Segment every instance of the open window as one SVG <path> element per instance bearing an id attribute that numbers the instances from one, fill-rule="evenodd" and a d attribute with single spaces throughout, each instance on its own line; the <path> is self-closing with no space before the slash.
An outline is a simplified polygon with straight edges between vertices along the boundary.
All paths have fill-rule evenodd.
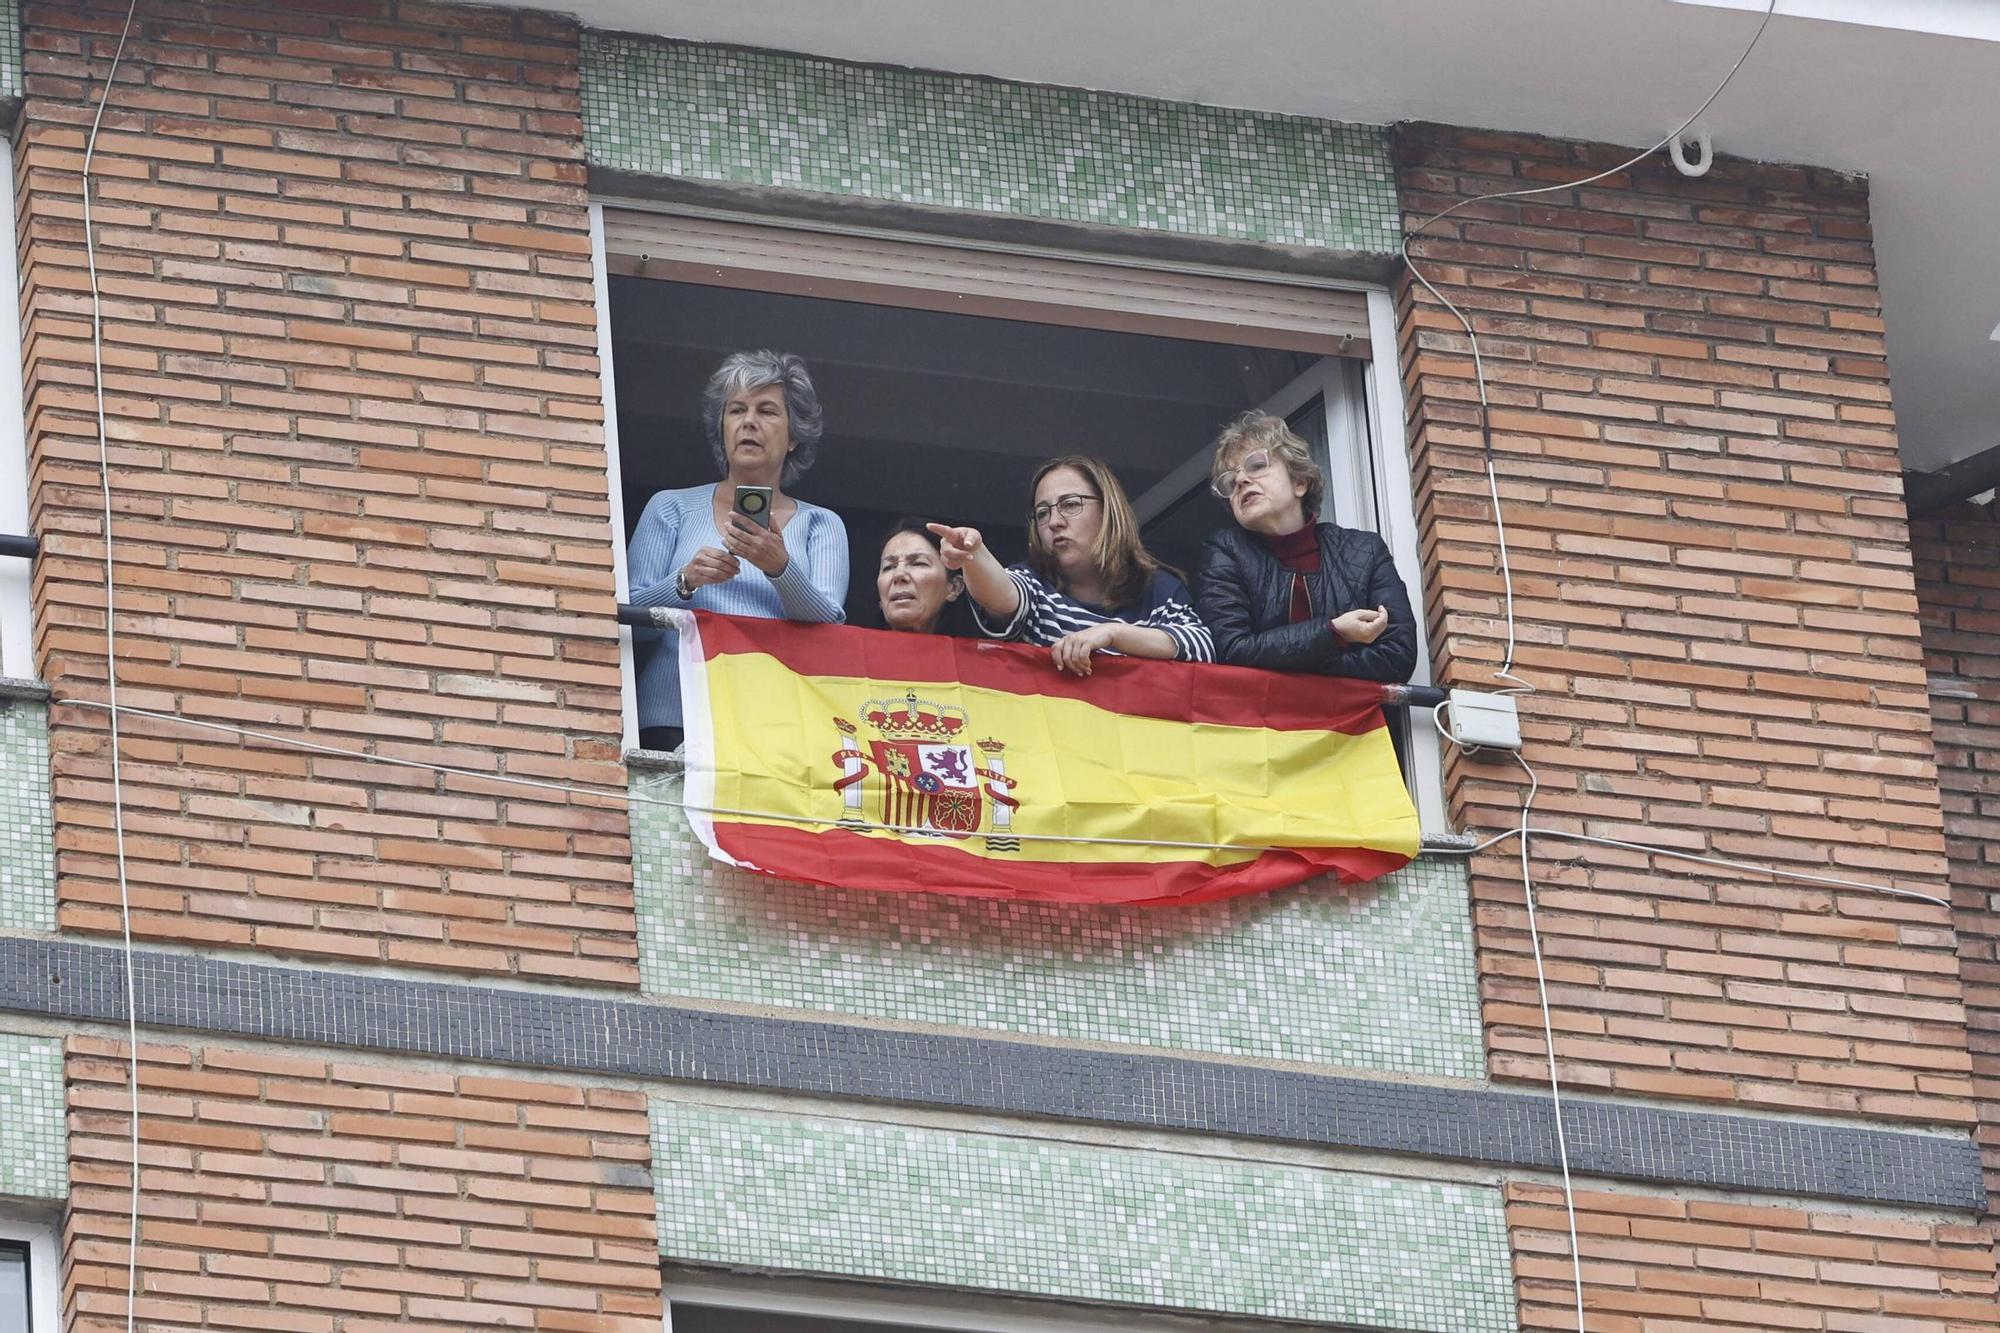
<path id="1" fill-rule="evenodd" d="M 0 1330 L 24 1333 L 55 1333 L 59 1326 L 60 1267 L 59 1246 L 55 1229 L 44 1221 L 10 1211 L 0 1211 Z"/>
<path id="2" fill-rule="evenodd" d="M 18 306 L 10 300 L 0 315 L 0 536 L 24 538 L 30 533 L 26 441 L 21 374 L 22 363 Z M 0 675 L 24 680 L 35 678 L 31 600 L 32 561 L 24 549 L 0 550 Z M 19 291 L 15 244 L 15 211 L 12 190 L 0 194 L 0 231 L 8 240 L 0 249 L 0 290 L 11 294 Z M 0 137 L 0 171 L 8 181 L 13 179 L 12 150 L 6 139 Z"/>
<path id="3" fill-rule="evenodd" d="M 1141 1311 L 1123 1307 L 844 1280 L 669 1267 L 665 1270 L 666 1333 L 1088 1333 L 1271 1333 L 1298 1325 Z"/>
<path id="4" fill-rule="evenodd" d="M 1375 365 L 1371 351 L 1395 346 L 1387 294 L 1279 279 L 998 250 L 880 235 L 611 208 L 599 209 L 601 329 L 613 351 L 608 372 L 621 542 L 653 493 L 716 479 L 700 420 L 701 388 L 728 352 L 761 346 L 797 353 L 811 366 L 827 419 L 819 460 L 796 493 L 841 514 L 852 542 L 849 621 L 877 625 L 873 565 L 881 536 L 901 514 L 979 526 L 1003 562 L 1025 548 L 1028 475 L 1042 457 L 1076 451 L 1105 457 L 1136 501 L 1148 545 L 1164 560 L 1190 572 L 1207 534 L 1231 519 L 1207 488 L 1209 447 L 1224 422 L 1255 406 L 1286 417 L 1313 446 L 1328 480 L 1323 517 L 1382 533 L 1396 556 L 1414 607 L 1422 608 L 1396 367 Z M 1444 832 L 1435 741 L 1399 720 L 1399 747 L 1427 832 Z M 1415 680 L 1429 683 L 1427 653 Z"/>

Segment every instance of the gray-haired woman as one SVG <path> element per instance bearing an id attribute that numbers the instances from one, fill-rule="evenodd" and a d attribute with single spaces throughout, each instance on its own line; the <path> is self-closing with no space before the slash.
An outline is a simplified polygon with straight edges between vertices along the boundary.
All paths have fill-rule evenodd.
<path id="1" fill-rule="evenodd" d="M 784 493 L 812 464 L 823 428 L 821 407 L 804 363 L 794 355 L 759 351 L 732 353 L 712 376 L 704 394 L 703 423 L 723 482 L 658 493 L 647 503 L 629 549 L 631 601 L 639 606 L 707 609 L 736 615 L 819 623 L 841 623 L 849 575 L 848 536 L 838 515 Z M 668 633 L 641 669 L 637 693 L 642 745 L 655 750 L 679 746 L 683 719 L 674 636 Z M 737 487 L 770 487 L 767 528 L 737 512 Z"/>

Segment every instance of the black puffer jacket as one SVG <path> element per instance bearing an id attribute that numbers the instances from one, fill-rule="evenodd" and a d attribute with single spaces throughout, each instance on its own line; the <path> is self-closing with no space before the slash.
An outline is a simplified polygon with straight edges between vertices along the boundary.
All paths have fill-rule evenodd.
<path id="1" fill-rule="evenodd" d="M 1322 568 L 1306 579 L 1313 617 L 1295 624 L 1288 621 L 1292 578 L 1259 536 L 1233 525 L 1214 533 L 1204 545 L 1195 588 L 1199 613 L 1212 631 L 1217 662 L 1286 671 L 1311 672 L 1394 683 L 1407 682 L 1417 665 L 1416 627 L 1407 595 L 1386 544 L 1375 534 L 1323 522 L 1316 524 Z M 1349 609 L 1386 607 L 1390 624 L 1371 645 L 1345 645 L 1331 629 L 1330 620 Z"/>

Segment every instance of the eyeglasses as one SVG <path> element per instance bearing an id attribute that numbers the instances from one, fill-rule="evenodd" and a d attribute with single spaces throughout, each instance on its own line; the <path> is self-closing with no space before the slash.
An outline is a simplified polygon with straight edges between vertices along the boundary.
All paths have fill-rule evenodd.
<path id="1" fill-rule="evenodd" d="M 1246 455 L 1236 467 L 1218 474 L 1211 483 L 1212 493 L 1225 500 L 1230 500 L 1241 478 L 1259 476 L 1268 470 L 1274 461 L 1268 450 L 1257 450 Z"/>
<path id="2" fill-rule="evenodd" d="M 1047 525 L 1053 516 L 1058 514 L 1065 519 L 1074 519 L 1089 504 L 1101 502 L 1100 497 L 1081 494 L 1070 494 L 1058 498 L 1055 502 L 1036 505 L 1031 512 L 1032 523 L 1038 528 Z"/>

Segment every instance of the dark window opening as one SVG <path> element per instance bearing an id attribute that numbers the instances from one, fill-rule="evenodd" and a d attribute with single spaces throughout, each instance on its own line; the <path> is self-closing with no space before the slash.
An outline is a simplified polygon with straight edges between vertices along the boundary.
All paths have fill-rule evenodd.
<path id="1" fill-rule="evenodd" d="M 1040 460 L 1063 453 L 1095 454 L 1111 464 L 1135 504 L 1148 548 L 1191 581 L 1206 536 L 1233 520 L 1207 487 L 1207 451 L 1225 423 L 1252 407 L 1280 414 L 1312 448 L 1327 482 L 1320 518 L 1381 531 L 1380 496 L 1367 416 L 1365 362 L 1318 353 L 963 314 L 650 278 L 613 276 L 609 288 L 623 509 L 627 539 L 654 493 L 715 482 L 719 474 L 701 422 L 701 392 L 728 353 L 763 348 L 794 353 L 807 361 L 827 424 L 816 464 L 791 492 L 841 516 L 851 545 L 846 620 L 861 627 L 881 625 L 874 578 L 880 542 L 897 518 L 907 515 L 979 527 L 1003 564 L 1025 553 L 1029 477 Z M 1386 709 L 1400 767 L 1411 772 L 1409 709 Z"/>
<path id="2" fill-rule="evenodd" d="M 30 1252 L 26 1243 L 0 1240 L 0 1333 L 25 1332 L 32 1328 L 32 1298 Z"/>
<path id="3" fill-rule="evenodd" d="M 1135 502 L 1209 445 L 1228 419 L 1263 402 L 1320 358 L 1311 354 L 635 278 L 612 279 L 611 302 L 624 511 L 629 531 L 655 491 L 711 483 L 718 475 L 699 420 L 702 387 L 721 359 L 732 351 L 764 347 L 800 354 L 812 372 L 828 423 L 817 463 L 796 488 L 797 497 L 835 510 L 846 523 L 851 546 L 849 620 L 862 626 L 877 624 L 873 567 L 881 535 L 903 513 L 978 526 L 1002 561 L 1018 559 L 1024 549 L 1029 475 L 1042 458 L 1068 452 L 1094 453 L 1110 462 Z M 1230 517 L 1207 491 L 1205 473 L 1144 527 L 1147 542 L 1159 557 L 1191 574 L 1202 540 Z"/>
<path id="4" fill-rule="evenodd" d="M 823 1315 L 797 1315 L 755 1310 L 686 1305 L 676 1301 L 672 1307 L 672 1333 L 925 1333 L 924 1326 L 904 1323 L 892 1324 L 830 1317 Z"/>

